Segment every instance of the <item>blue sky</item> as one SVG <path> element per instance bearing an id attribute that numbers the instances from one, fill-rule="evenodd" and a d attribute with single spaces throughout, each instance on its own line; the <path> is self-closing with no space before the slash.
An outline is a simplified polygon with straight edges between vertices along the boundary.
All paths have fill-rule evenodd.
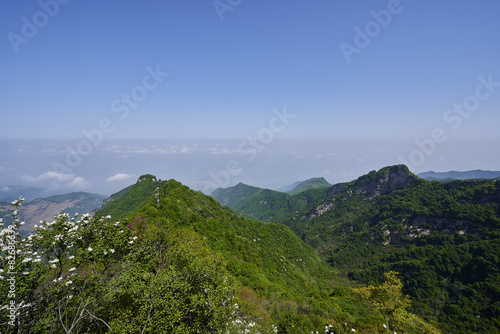
<path id="1" fill-rule="evenodd" d="M 38 1 L 6 1 L 0 13 L 0 47 L 1 53 L 0 108 L 2 117 L 0 138 L 5 148 L 0 161 L 0 184 L 24 183 L 46 186 L 51 172 L 68 175 L 58 178 L 59 191 L 79 188 L 110 193 L 148 170 L 149 157 L 136 155 L 133 160 L 144 159 L 142 164 L 123 161 L 110 154 L 110 147 L 131 147 L 130 141 L 146 150 L 152 145 L 167 147 L 188 143 L 185 151 L 170 151 L 155 168 L 162 178 L 174 177 L 194 188 L 201 189 L 214 180 L 209 174 L 225 170 L 229 161 L 238 161 L 241 171 L 230 177 L 230 184 L 243 182 L 275 187 L 311 176 L 325 176 L 332 183 L 387 165 L 407 161 L 414 172 L 434 170 L 500 169 L 498 154 L 500 110 L 500 20 L 500 3 L 494 0 L 468 1 L 393 0 L 389 1 L 261 1 L 207 1 L 192 3 L 184 1 L 110 1 L 42 0 Z M 251 136 L 260 136 L 258 157 L 249 163 L 244 155 L 252 146 L 237 147 Z M 301 151 L 294 157 L 315 154 L 316 159 L 295 165 L 276 152 L 292 152 L 291 146 Z M 77 164 L 67 165 L 67 151 L 88 149 Z M 286 124 L 273 122 L 277 110 L 293 115 Z M 32 153 L 45 141 L 37 163 L 29 163 L 36 155 L 23 153 L 30 144 Z M 124 183 L 104 188 L 105 180 L 117 175 Z M 453 105 L 465 105 L 468 109 L 459 112 Z M 202 164 L 204 168 L 192 169 L 192 163 Z M 193 150 L 194 144 L 203 146 L 204 150 Z M 54 161 L 68 168 L 54 168 Z M 103 172 L 99 166 L 109 166 Z M 314 149 L 306 144 L 314 142 Z"/>

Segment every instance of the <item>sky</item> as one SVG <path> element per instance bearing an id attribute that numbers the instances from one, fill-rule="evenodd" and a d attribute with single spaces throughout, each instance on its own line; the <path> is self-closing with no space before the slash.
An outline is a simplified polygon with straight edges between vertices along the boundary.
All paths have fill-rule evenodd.
<path id="1" fill-rule="evenodd" d="M 275 189 L 308 178 L 322 176 L 332 183 L 343 182 L 388 165 L 404 163 L 414 172 L 483 169 L 500 171 L 500 130 L 500 42 L 500 2 L 495 0 L 471 1 L 392 0 L 388 1 L 209 0 L 204 2 L 170 1 L 25 0 L 4 2 L 0 14 L 0 191 L 14 185 L 42 187 L 50 194 L 81 190 L 109 195 L 134 182 L 142 174 L 151 173 L 162 179 L 174 178 L 194 189 L 209 193 L 215 188 L 235 185 L 239 182 Z"/>

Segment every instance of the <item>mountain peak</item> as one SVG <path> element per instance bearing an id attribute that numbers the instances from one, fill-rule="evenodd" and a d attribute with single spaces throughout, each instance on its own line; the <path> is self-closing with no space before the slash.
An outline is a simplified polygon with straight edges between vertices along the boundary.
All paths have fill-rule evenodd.
<path id="1" fill-rule="evenodd" d="M 136 183 L 139 183 L 143 181 L 149 181 L 156 182 L 157 180 L 155 176 L 150 174 L 143 174 L 145 175 L 140 176 L 137 181 Z"/>
<path id="2" fill-rule="evenodd" d="M 404 165 L 397 165 L 393 166 L 385 167 L 377 171 L 373 171 L 361 177 L 355 182 L 358 192 L 364 192 L 368 198 L 372 198 L 396 190 L 404 188 L 409 184 L 417 180 L 417 177 L 409 171 L 408 167 Z"/>

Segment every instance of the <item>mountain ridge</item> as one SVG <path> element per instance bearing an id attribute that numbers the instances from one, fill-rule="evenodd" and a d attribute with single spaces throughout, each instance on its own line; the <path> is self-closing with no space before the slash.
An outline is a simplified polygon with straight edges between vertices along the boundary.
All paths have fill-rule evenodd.
<path id="1" fill-rule="evenodd" d="M 477 170 L 462 171 L 458 171 L 438 172 L 430 171 L 417 174 L 420 177 L 427 180 L 439 180 L 448 181 L 458 179 L 458 180 L 477 179 L 495 179 L 500 177 L 500 171 L 494 171 L 477 169 Z"/>

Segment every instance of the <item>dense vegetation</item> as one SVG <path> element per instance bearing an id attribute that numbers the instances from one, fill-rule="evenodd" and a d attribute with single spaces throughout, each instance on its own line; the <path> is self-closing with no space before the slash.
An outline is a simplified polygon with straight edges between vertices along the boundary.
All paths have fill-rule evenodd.
<path id="1" fill-rule="evenodd" d="M 112 196 L 104 207 L 92 217 L 86 214 L 80 221 L 61 213 L 53 222 L 45 222 L 29 236 L 24 238 L 18 233 L 21 223 L 15 210 L 13 224 L 1 231 L 2 246 L 0 298 L 7 303 L 0 311 L 2 332 L 73 333 L 105 333 L 307 333 L 326 330 L 355 330 L 368 333 L 385 333 L 388 329 L 381 325 L 387 322 L 391 328 L 405 328 L 407 333 L 438 333 L 431 325 L 413 329 L 410 324 L 424 321 L 408 312 L 403 317 L 387 316 L 372 307 L 372 300 L 359 298 L 348 280 L 343 278 L 285 225 L 253 221 L 236 215 L 210 197 L 191 190 L 176 181 L 157 181 L 152 175 L 145 175 L 135 184 Z M 15 277 L 14 291 L 10 280 Z"/>
<path id="2" fill-rule="evenodd" d="M 241 213 L 252 216 L 264 221 L 274 221 L 287 225 L 308 244 L 314 247 L 320 256 L 341 273 L 353 280 L 376 286 L 383 281 L 383 274 L 392 270 L 401 272 L 404 285 L 403 292 L 411 296 L 413 301 L 411 309 L 429 321 L 437 324 L 447 333 L 500 333 L 500 239 L 500 183 L 493 180 L 452 181 L 447 183 L 425 181 L 410 173 L 405 166 L 392 166 L 366 175 L 348 183 L 336 185 L 328 190 L 313 190 L 307 193 L 307 198 L 302 194 L 286 198 L 275 196 L 270 192 L 271 198 L 260 197 L 258 201 L 241 202 Z M 279 216 L 269 217 L 269 203 L 282 210 Z"/>

